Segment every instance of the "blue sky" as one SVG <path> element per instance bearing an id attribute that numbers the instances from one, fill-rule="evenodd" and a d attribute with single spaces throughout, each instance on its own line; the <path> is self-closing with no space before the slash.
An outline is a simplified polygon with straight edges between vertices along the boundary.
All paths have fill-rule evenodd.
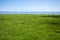
<path id="1" fill-rule="evenodd" d="M 9 11 L 22 12 L 60 12 L 60 0 L 0 0 L 0 11 Z"/>

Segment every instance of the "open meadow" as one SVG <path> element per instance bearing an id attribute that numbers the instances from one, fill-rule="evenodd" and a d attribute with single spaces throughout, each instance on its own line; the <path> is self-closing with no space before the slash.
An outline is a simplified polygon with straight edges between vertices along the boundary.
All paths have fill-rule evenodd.
<path id="1" fill-rule="evenodd" d="M 38 14 L 0 14 L 0 40 L 60 40 L 60 15 L 52 15 L 54 14 L 50 15 Z"/>

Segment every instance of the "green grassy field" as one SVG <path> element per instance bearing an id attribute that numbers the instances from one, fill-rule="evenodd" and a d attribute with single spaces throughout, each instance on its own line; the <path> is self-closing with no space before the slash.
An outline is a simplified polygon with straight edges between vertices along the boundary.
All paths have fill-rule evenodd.
<path id="1" fill-rule="evenodd" d="M 0 14 L 0 40 L 60 40 L 60 15 L 45 15 L 31 14 L 18 14 L 20 15 L 16 14 Z"/>

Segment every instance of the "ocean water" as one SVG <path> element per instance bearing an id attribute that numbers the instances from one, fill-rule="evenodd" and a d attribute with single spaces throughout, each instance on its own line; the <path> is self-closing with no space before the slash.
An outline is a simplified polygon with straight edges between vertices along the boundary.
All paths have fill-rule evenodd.
<path id="1" fill-rule="evenodd" d="M 0 12 L 0 14 L 60 14 L 60 12 Z"/>

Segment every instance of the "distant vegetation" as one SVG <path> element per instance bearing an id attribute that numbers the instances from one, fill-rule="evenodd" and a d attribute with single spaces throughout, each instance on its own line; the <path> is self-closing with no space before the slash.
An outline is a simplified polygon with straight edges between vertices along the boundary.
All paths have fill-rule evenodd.
<path id="1" fill-rule="evenodd" d="M 60 15 L 52 15 L 54 14 L 50 15 L 45 15 L 41 14 L 43 15 L 35 14 L 0 14 L 0 40 L 60 40 Z"/>

